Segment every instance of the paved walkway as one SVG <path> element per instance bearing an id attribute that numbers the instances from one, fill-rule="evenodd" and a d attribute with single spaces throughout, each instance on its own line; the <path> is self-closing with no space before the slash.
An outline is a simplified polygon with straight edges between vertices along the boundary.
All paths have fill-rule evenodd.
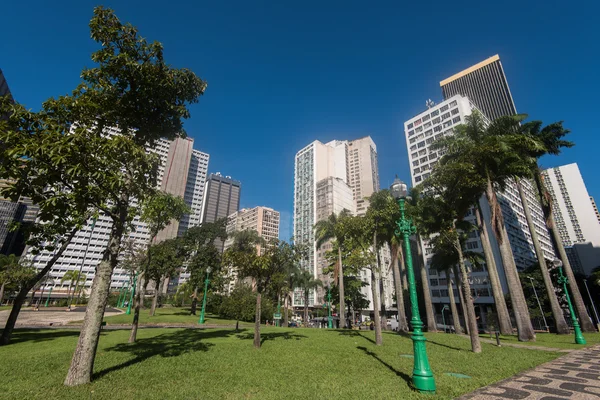
<path id="1" fill-rule="evenodd" d="M 35 311 L 31 308 L 23 308 L 20 312 L 16 324 L 16 328 L 37 326 L 37 328 L 44 327 L 61 326 L 63 327 L 71 322 L 78 321 L 83 321 L 85 314 L 85 307 L 79 307 L 75 308 L 71 311 L 65 311 L 66 307 L 51 307 L 45 308 L 41 307 L 39 311 Z M 10 314 L 10 310 L 4 310 L 0 312 L 0 328 L 4 326 Z M 107 308 L 104 316 L 109 316 L 121 314 L 123 312 L 117 309 Z"/>
<path id="2" fill-rule="evenodd" d="M 532 370 L 519 374 L 500 382 L 477 390 L 458 399 L 460 400 L 493 400 L 497 399 L 558 400 L 570 399 L 583 400 L 600 399 L 600 345 L 585 349 L 573 351 L 553 361 L 543 364 Z"/>

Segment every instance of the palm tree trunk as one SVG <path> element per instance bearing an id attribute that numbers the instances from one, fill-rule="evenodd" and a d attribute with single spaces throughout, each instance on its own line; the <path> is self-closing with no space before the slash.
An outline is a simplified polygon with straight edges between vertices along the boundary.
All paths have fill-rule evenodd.
<path id="1" fill-rule="evenodd" d="M 144 277 L 144 273 L 139 273 L 137 285 L 140 289 L 134 296 L 134 316 L 130 333 L 130 336 L 128 342 L 133 344 L 136 340 L 139 323 L 140 307 L 141 302 L 143 302 L 143 298 L 144 294 L 143 294 L 141 289 L 145 286 Z"/>
<path id="2" fill-rule="evenodd" d="M 289 322 L 288 313 L 288 304 L 289 294 L 286 294 L 284 300 L 284 322 L 283 326 L 286 327 L 288 327 Z"/>
<path id="3" fill-rule="evenodd" d="M 379 272 L 378 275 L 379 280 L 378 285 L 379 285 L 380 301 L 380 307 L 381 325 L 383 330 L 387 330 L 387 318 L 385 314 L 385 294 L 383 282 L 383 268 L 381 268 L 380 252 L 377 250 L 377 263 Z"/>
<path id="4" fill-rule="evenodd" d="M 196 315 L 197 305 L 198 292 L 198 288 L 197 285 L 194 289 L 191 306 L 190 315 Z"/>
<path id="5" fill-rule="evenodd" d="M 254 341 L 253 343 L 255 348 L 260 348 L 261 346 L 260 328 L 261 318 L 261 293 L 257 292 L 256 303 L 255 323 L 254 332 Z"/>
<path id="6" fill-rule="evenodd" d="M 408 324 L 407 324 L 405 307 L 403 293 L 402 281 L 400 273 L 399 264 L 399 260 L 402 256 L 401 249 L 400 251 L 401 246 L 396 245 L 392 245 L 392 263 L 395 287 L 397 303 L 398 315 L 398 332 L 408 332 Z"/>
<path id="7" fill-rule="evenodd" d="M 563 268 L 569 282 L 569 287 L 571 296 L 576 308 L 582 330 L 585 332 L 595 332 L 596 330 L 593 325 L 592 321 L 585 307 L 585 304 L 582 297 L 570 264 L 563 245 L 562 240 L 557 229 L 555 229 L 554 217 L 551 212 L 548 219 L 550 223 L 550 229 L 552 232 L 555 244 L 558 250 L 559 256 L 563 263 Z"/>
<path id="8" fill-rule="evenodd" d="M 305 327 L 308 327 L 309 322 L 308 317 L 308 311 L 309 295 L 309 291 L 306 287 L 304 290 L 304 321 Z"/>
<path id="9" fill-rule="evenodd" d="M 516 181 L 520 197 L 523 205 L 524 211 L 534 246 L 536 255 L 544 282 L 546 291 L 548 295 L 556 328 L 558 334 L 570 334 L 570 329 L 565 320 L 563 311 L 559 304 L 553 284 L 546 264 L 545 257 L 540 245 L 535 226 L 532 219 L 528 202 L 521 183 L 518 179 Z"/>
<path id="10" fill-rule="evenodd" d="M 463 298 L 466 306 L 465 323 L 468 328 L 467 331 L 469 332 L 472 348 L 473 353 L 481 353 L 481 346 L 477 324 L 476 315 L 474 307 L 468 275 L 464 260 L 462 247 L 457 236 L 455 243 L 455 247 L 458 253 L 459 261 L 459 266 L 461 277 L 463 293 Z"/>
<path id="11" fill-rule="evenodd" d="M 376 272 L 371 268 L 371 285 L 373 300 L 374 318 L 375 338 L 375 342 L 378 346 L 382 345 L 382 334 L 380 314 L 379 305 L 380 307 L 379 292 L 379 281 Z"/>
<path id="12" fill-rule="evenodd" d="M 446 270 L 447 285 L 450 307 L 452 315 L 453 323 L 456 334 L 462 334 L 463 332 L 460 322 L 460 318 L 459 316 L 452 284 L 451 271 L 450 268 Z M 457 286 L 458 288 L 458 283 Z"/>
<path id="13" fill-rule="evenodd" d="M 455 277 L 455 281 L 459 295 L 459 299 L 461 307 L 462 314 L 464 322 L 464 328 L 468 336 L 470 333 L 470 327 L 467 320 L 468 316 L 467 308 L 465 298 L 463 291 L 462 282 L 462 278 L 456 265 L 454 265 L 453 272 Z"/>
<path id="14" fill-rule="evenodd" d="M 418 261 L 420 272 L 423 291 L 424 300 L 424 304 L 426 312 L 427 327 L 427 331 L 432 332 L 437 332 L 437 328 L 435 320 L 435 316 L 433 306 L 427 273 L 423 258 L 423 252 L 421 242 L 419 235 L 416 236 L 418 257 Z"/>
<path id="15" fill-rule="evenodd" d="M 498 242 L 503 263 L 507 282 L 509 288 L 513 310 L 517 324 L 518 336 L 519 341 L 535 341 L 535 335 L 520 280 L 517 270 L 505 225 L 500 205 L 497 198 L 490 179 L 488 178 L 485 194 L 490 205 L 492 217 L 492 227 L 495 235 Z"/>
<path id="16" fill-rule="evenodd" d="M 402 287 L 406 289 L 408 289 L 408 285 L 407 274 L 404 255 L 404 251 L 401 244 L 397 246 L 399 250 L 398 258 L 400 265 L 400 272 L 402 283 Z M 418 236 L 417 239 L 418 241 Z"/>
<path id="17" fill-rule="evenodd" d="M 512 327 L 508 310 L 501 285 L 497 268 L 493 255 L 491 245 L 488 234 L 486 221 L 483 219 L 479 202 L 477 202 L 477 207 L 475 208 L 476 218 L 485 259 L 488 274 L 495 303 L 500 333 L 504 335 L 512 335 Z"/>
<path id="18" fill-rule="evenodd" d="M 158 299 L 160 291 L 161 282 L 159 279 L 156 283 L 155 281 L 155 292 L 154 294 L 150 312 L 150 316 L 154 316 L 158 301 Z"/>
<path id="19" fill-rule="evenodd" d="M 0 307 L 2 304 L 4 295 L 5 287 L 5 283 L 4 281 L 0 287 Z"/>
<path id="20" fill-rule="evenodd" d="M 338 261 L 339 265 L 338 284 L 340 300 L 340 308 L 339 312 L 340 326 L 342 328 L 346 328 L 345 307 L 345 300 L 344 285 L 343 276 L 344 278 L 343 269 L 342 258 L 341 247 L 338 242 Z"/>

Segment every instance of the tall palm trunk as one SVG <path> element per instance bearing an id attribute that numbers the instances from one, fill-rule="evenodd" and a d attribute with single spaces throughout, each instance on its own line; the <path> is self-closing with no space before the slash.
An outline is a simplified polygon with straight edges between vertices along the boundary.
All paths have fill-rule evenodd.
<path id="1" fill-rule="evenodd" d="M 502 210 L 490 180 L 488 176 L 485 194 L 490 205 L 492 218 L 492 227 L 498 243 L 504 267 L 506 278 L 510 293 L 513 310 L 517 324 L 518 336 L 518 341 L 535 341 L 535 335 L 518 273 L 504 222 Z"/>
<path id="2" fill-rule="evenodd" d="M 305 327 L 308 327 L 309 321 L 308 313 L 309 295 L 309 290 L 306 288 L 304 288 L 304 321 Z"/>
<path id="3" fill-rule="evenodd" d="M 382 345 L 382 334 L 380 312 L 380 302 L 379 289 L 380 285 L 379 280 L 379 274 L 378 272 L 380 268 L 379 263 L 379 258 L 376 254 L 375 260 L 376 264 L 371 270 L 371 287 L 372 291 L 373 303 L 374 318 L 376 345 Z M 376 231 L 373 234 L 373 251 L 378 254 L 377 250 Z"/>
<path id="4" fill-rule="evenodd" d="M 130 333 L 130 336 L 128 342 L 133 343 L 136 341 L 139 324 L 140 306 L 143 301 L 144 297 L 144 293 L 142 289 L 145 285 L 144 278 L 144 273 L 142 272 L 138 277 L 137 287 L 139 287 L 138 293 L 135 294 L 134 299 L 134 316 Z"/>
<path id="5" fill-rule="evenodd" d="M 155 315 L 155 311 L 158 303 L 158 299 L 160 294 L 161 280 L 158 280 L 155 284 L 155 292 L 154 294 L 150 312 L 150 316 L 154 316 Z"/>
<path id="6" fill-rule="evenodd" d="M 545 286 L 546 291 L 548 295 L 556 328 L 558 334 L 570 334 L 570 329 L 565 320 L 563 311 L 559 304 L 556 294 L 546 263 L 544 254 L 541 248 L 539 241 L 526 196 L 521 183 L 518 179 L 516 181 L 520 197 L 523 205 L 524 211 L 534 246 L 536 254 Z"/>
<path id="7" fill-rule="evenodd" d="M 254 339 L 253 343 L 255 348 L 260 348 L 261 346 L 260 330 L 261 316 L 261 293 L 257 291 L 256 302 L 255 322 L 254 333 Z"/>
<path id="8" fill-rule="evenodd" d="M 449 299 L 450 306 L 455 332 L 457 334 L 462 334 L 463 332 L 458 311 L 456 304 L 456 301 L 453 288 L 451 274 L 451 268 L 446 270 L 447 283 L 447 287 Z M 458 288 L 458 282 L 457 285 Z"/>
<path id="9" fill-rule="evenodd" d="M 462 285 L 462 278 L 456 265 L 453 267 L 453 271 L 455 278 L 455 282 L 459 296 L 459 299 L 461 307 L 462 314 L 464 322 L 463 326 L 467 334 L 470 334 L 470 327 L 467 320 L 468 316 L 466 302 Z"/>
<path id="10" fill-rule="evenodd" d="M 465 324 L 467 325 L 471 341 L 472 349 L 473 353 L 479 353 L 482 351 L 479 337 L 475 310 L 471 293 L 471 289 L 466 268 L 461 244 L 459 239 L 457 236 L 455 243 L 455 247 L 458 253 L 461 278 L 464 302 L 466 306 Z"/>
<path id="11" fill-rule="evenodd" d="M 400 265 L 400 272 L 402 283 L 402 287 L 406 289 L 410 288 L 409 287 L 408 285 L 407 274 L 404 255 L 404 251 L 401 244 L 397 247 L 399 248 L 399 253 L 398 257 Z M 417 236 L 417 240 L 419 240 L 418 238 Z"/>
<path id="12" fill-rule="evenodd" d="M 408 332 L 408 326 L 406 318 L 406 313 L 405 308 L 401 274 L 400 276 L 399 261 L 402 256 L 401 250 L 401 246 L 394 244 L 392 247 L 392 260 L 391 260 L 393 271 L 397 303 L 398 315 L 398 332 Z"/>
<path id="13" fill-rule="evenodd" d="M 344 278 L 343 270 L 342 255 L 341 250 L 341 246 L 338 242 L 338 262 L 339 264 L 338 281 L 340 309 L 339 312 L 340 328 L 346 328 L 345 307 L 345 300 L 344 285 L 343 276 Z"/>
<path id="14" fill-rule="evenodd" d="M 288 305 L 289 293 L 285 295 L 284 300 L 284 322 L 283 326 L 286 327 L 288 327 L 289 322 L 288 311 Z"/>
<path id="15" fill-rule="evenodd" d="M 595 332 L 596 330 L 593 325 L 592 321 L 585 307 L 585 304 L 582 297 L 570 264 L 563 245 L 562 240 L 557 229 L 555 229 L 553 213 L 550 213 L 549 221 L 551 222 L 551 229 L 555 243 L 559 253 L 559 255 L 563 263 L 563 268 L 568 280 L 571 297 L 575 305 L 581 326 L 582 330 L 585 332 Z"/>
<path id="16" fill-rule="evenodd" d="M 543 207 L 544 215 L 546 220 L 546 224 L 552 234 L 553 241 L 560 258 L 562 261 L 564 270 L 568 279 L 571 296 L 576 308 L 582 330 L 585 332 L 595 332 L 596 330 L 590 317 L 587 311 L 569 261 L 567 256 L 559 233 L 556 227 L 552 210 L 550 201 L 550 205 Z M 539 194 L 542 199 L 550 197 L 544 186 L 540 170 L 538 165 L 534 179 Z"/>
<path id="17" fill-rule="evenodd" d="M 417 234 L 416 238 L 418 257 L 418 261 L 422 285 L 424 300 L 424 304 L 426 312 L 427 327 L 427 331 L 432 332 L 436 332 L 437 330 L 433 305 L 431 298 L 431 293 L 426 269 L 423 258 L 423 252 L 420 238 Z"/>
<path id="18" fill-rule="evenodd" d="M 509 314 L 501 284 L 496 264 L 493 255 L 490 241 L 487 229 L 487 222 L 482 218 L 481 206 L 478 201 L 475 210 L 477 222 L 489 278 L 495 303 L 500 333 L 504 335 L 508 335 L 512 334 L 512 326 Z"/>
<path id="19" fill-rule="evenodd" d="M 383 330 L 387 330 L 387 318 L 385 312 L 385 289 L 383 283 L 384 281 L 383 270 L 382 266 L 379 270 L 379 282 L 380 304 L 380 312 L 381 320 L 380 322 Z M 379 268 L 381 265 L 380 253 L 378 250 L 377 255 L 377 264 Z"/>
<path id="20" fill-rule="evenodd" d="M 0 307 L 2 304 L 4 295 L 5 287 L 5 283 L 4 281 L 0 287 Z"/>

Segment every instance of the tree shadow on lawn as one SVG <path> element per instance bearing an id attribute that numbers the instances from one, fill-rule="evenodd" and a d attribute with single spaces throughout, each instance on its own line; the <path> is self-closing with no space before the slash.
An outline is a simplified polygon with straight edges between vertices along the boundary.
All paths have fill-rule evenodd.
<path id="1" fill-rule="evenodd" d="M 292 340 L 290 339 L 300 340 L 303 338 L 307 338 L 307 336 L 299 334 L 287 332 L 270 332 L 268 333 L 261 333 L 261 345 L 266 341 L 270 340 L 274 340 L 279 338 L 283 338 L 285 340 Z M 251 333 L 239 334 L 235 336 L 240 339 L 245 340 L 254 339 L 254 334 L 252 331 Z"/>
<path id="2" fill-rule="evenodd" d="M 430 338 L 426 338 L 426 343 L 431 343 L 431 344 L 443 347 L 454 350 L 466 350 L 459 348 L 440 343 L 435 341 Z M 391 332 L 387 331 L 389 332 L 382 332 L 385 334 L 393 335 L 397 336 L 401 336 L 412 340 L 412 333 L 410 332 Z"/>
<path id="3" fill-rule="evenodd" d="M 395 373 L 398 376 L 402 378 L 406 382 L 408 386 L 412 388 L 412 378 L 408 375 L 407 374 L 400 371 L 399 371 L 389 364 L 384 361 L 376 354 L 370 351 L 366 348 L 361 346 L 357 346 L 357 350 L 358 349 L 362 351 L 367 355 L 371 356 L 382 364 L 391 371 Z"/>
<path id="4" fill-rule="evenodd" d="M 14 344 L 31 341 L 35 343 L 52 340 L 64 337 L 80 336 L 80 329 L 66 330 L 33 329 L 24 329 L 22 330 L 17 328 L 13 332 L 9 344 Z"/>
<path id="5" fill-rule="evenodd" d="M 112 351 L 129 353 L 135 356 L 135 357 L 125 362 L 97 372 L 93 374 L 93 379 L 98 379 L 110 373 L 139 363 L 155 356 L 168 357 L 176 357 L 185 353 L 201 351 L 206 352 L 215 344 L 202 342 L 204 340 L 213 338 L 226 337 L 233 335 L 236 332 L 232 330 L 203 330 L 187 329 L 162 334 L 151 338 L 137 339 L 135 343 L 121 343 L 104 350 L 108 352 Z"/>
<path id="6" fill-rule="evenodd" d="M 339 332 L 339 335 L 343 336 L 356 337 L 360 337 L 372 343 L 372 344 L 376 344 L 376 342 L 374 340 L 362 335 L 360 331 L 352 330 L 345 330 Z"/>

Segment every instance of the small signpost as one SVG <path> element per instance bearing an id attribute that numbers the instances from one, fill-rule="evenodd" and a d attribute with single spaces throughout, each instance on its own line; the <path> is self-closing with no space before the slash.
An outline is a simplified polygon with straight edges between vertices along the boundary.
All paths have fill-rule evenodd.
<path id="1" fill-rule="evenodd" d="M 281 318 L 281 314 L 279 313 L 274 313 L 273 315 L 273 319 L 278 320 L 282 319 Z"/>

